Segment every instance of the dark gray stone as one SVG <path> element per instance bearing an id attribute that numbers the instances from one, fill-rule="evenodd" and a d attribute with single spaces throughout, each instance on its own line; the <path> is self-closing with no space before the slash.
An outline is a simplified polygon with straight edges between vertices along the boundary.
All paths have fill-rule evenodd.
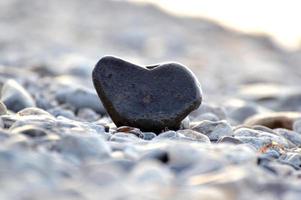
<path id="1" fill-rule="evenodd" d="M 184 66 L 176 63 L 161 64 L 147 67 L 141 67 L 117 58 L 108 56 L 101 59 L 97 64 L 93 72 L 93 79 L 94 85 L 103 104 L 114 122 L 118 126 L 130 126 L 139 128 L 143 131 L 152 131 L 158 133 L 167 128 L 173 130 L 179 128 L 182 120 L 192 111 L 198 108 L 202 100 L 202 95 L 200 85 L 191 71 Z"/>

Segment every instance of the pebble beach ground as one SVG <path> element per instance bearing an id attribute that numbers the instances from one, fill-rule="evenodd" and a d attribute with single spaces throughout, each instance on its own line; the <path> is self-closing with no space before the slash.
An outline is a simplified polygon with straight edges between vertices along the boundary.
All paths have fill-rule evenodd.
<path id="1" fill-rule="evenodd" d="M 0 199 L 19 200 L 62 199 L 159 199 L 241 200 L 258 199 L 299 200 L 301 195 L 301 105 L 300 72 L 301 66 L 300 51 L 290 52 L 278 47 L 266 37 L 246 35 L 227 29 L 208 21 L 171 16 L 151 6 L 138 6 L 125 2 L 97 1 L 91 0 L 84 7 L 82 1 L 45 1 L 31 0 L 27 3 L 21 0 L 0 2 L 0 83 L 1 87 L 0 104 Z M 203 88 L 204 101 L 199 108 L 182 121 L 180 130 L 167 130 L 158 135 L 152 132 L 144 132 L 134 127 L 115 127 L 101 103 L 92 84 L 92 71 L 97 61 L 105 54 L 114 54 L 145 65 L 171 60 L 185 64 L 195 73 Z"/>

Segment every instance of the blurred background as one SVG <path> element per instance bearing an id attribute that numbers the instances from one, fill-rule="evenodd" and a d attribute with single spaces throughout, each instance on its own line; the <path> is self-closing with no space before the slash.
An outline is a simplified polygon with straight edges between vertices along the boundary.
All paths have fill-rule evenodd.
<path id="1" fill-rule="evenodd" d="M 87 1 L 77 0 L 53 0 L 49 1 L 33 0 L 0 0 L 0 64 L 5 71 L 8 66 L 22 68 L 29 67 L 44 67 L 57 73 L 63 74 L 71 69 L 73 74 L 79 74 L 89 80 L 91 71 L 97 61 L 104 55 L 112 54 L 123 58 L 141 65 L 146 65 L 168 61 L 176 61 L 188 66 L 198 77 L 202 85 L 205 94 L 205 101 L 212 100 L 216 101 L 221 100 L 220 96 L 231 96 L 243 93 L 245 97 L 257 97 L 268 98 L 270 93 L 276 94 L 299 90 L 301 71 L 301 27 L 298 22 L 301 18 L 300 1 L 296 0 L 281 0 L 277 1 L 267 0 L 230 0 L 226 1 L 208 0 L 137 0 L 126 1 L 92 0 Z"/>

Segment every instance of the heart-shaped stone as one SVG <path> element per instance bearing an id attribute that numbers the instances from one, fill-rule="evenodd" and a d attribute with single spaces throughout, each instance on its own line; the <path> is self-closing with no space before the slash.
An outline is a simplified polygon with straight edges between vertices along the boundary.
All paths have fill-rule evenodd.
<path id="1" fill-rule="evenodd" d="M 139 128 L 143 131 L 152 131 L 158 133 L 165 129 L 175 130 L 179 128 L 182 120 L 192 111 L 198 108 L 202 100 L 202 93 L 199 83 L 191 71 L 183 65 L 176 63 L 168 63 L 144 67 L 138 66 L 115 57 L 105 56 L 98 62 L 93 71 L 93 80 L 94 86 L 103 104 L 116 126 L 130 126 Z"/>

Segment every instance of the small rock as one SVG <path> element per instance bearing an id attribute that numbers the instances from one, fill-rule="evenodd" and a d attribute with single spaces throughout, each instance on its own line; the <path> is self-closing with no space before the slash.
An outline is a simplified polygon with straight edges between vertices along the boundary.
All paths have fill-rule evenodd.
<path id="1" fill-rule="evenodd" d="M 300 135 L 301 133 L 301 119 L 296 120 L 293 124 L 293 130 L 299 133 Z"/>
<path id="2" fill-rule="evenodd" d="M 253 128 L 252 129 L 261 131 L 265 132 L 274 133 L 272 134 L 276 133 L 272 130 L 274 129 L 271 129 L 265 126 L 259 125 L 255 125 L 251 127 Z"/>
<path id="3" fill-rule="evenodd" d="M 288 164 L 292 166 L 296 169 L 301 169 L 301 155 L 300 153 L 296 153 L 290 152 L 280 157 L 280 160 L 283 161 Z"/>
<path id="4" fill-rule="evenodd" d="M 233 133 L 231 126 L 225 121 L 221 121 L 215 122 L 204 120 L 206 121 L 202 121 L 198 124 L 192 128 L 194 130 L 203 134 L 207 135 L 211 141 L 216 141 L 220 139 L 221 137 L 226 136 L 231 136 Z"/>
<path id="5" fill-rule="evenodd" d="M 127 172 L 131 171 L 134 166 L 135 166 L 135 162 L 127 159 L 122 159 L 116 158 L 114 159 L 110 159 L 102 161 L 97 168 L 101 168 L 103 169 L 110 170 L 115 167 L 117 167 L 125 172 Z M 96 168 L 94 167 L 93 167 L 94 169 Z"/>
<path id="6" fill-rule="evenodd" d="M 195 122 L 200 121 L 206 120 L 210 121 L 214 121 L 215 122 L 220 120 L 215 114 L 211 113 L 203 113 L 205 114 L 198 115 L 196 119 L 195 117 L 194 120 Z"/>
<path id="7" fill-rule="evenodd" d="M 151 140 L 156 137 L 156 134 L 152 132 L 143 132 L 144 137 L 142 138 L 145 140 Z"/>
<path id="8" fill-rule="evenodd" d="M 118 132 L 116 133 L 115 133 L 111 136 L 110 141 L 120 142 L 124 143 L 125 142 L 138 142 L 139 140 L 139 138 L 135 135 L 131 133 L 128 133 Z"/>
<path id="9" fill-rule="evenodd" d="M 173 181 L 173 176 L 170 170 L 166 167 L 158 162 L 150 161 L 144 161 L 135 166 L 130 175 L 131 179 L 140 184 L 152 186 L 156 185 L 156 187 L 162 185 L 162 186 L 171 184 L 172 179 Z"/>
<path id="10" fill-rule="evenodd" d="M 299 91 L 298 93 L 293 93 L 283 96 L 279 101 L 279 105 L 277 105 L 278 110 L 289 111 L 301 111 L 301 107 L 300 103 L 301 99 L 301 95 Z"/>
<path id="11" fill-rule="evenodd" d="M 2 142 L 11 137 L 11 133 L 5 130 L 0 130 L 0 142 Z"/>
<path id="12" fill-rule="evenodd" d="M 5 125 L 3 120 L 2 119 L 1 117 L 0 120 L 0 128 L 5 128 Z"/>
<path id="13" fill-rule="evenodd" d="M 97 121 L 100 117 L 100 115 L 99 115 L 93 110 L 89 108 L 82 108 L 81 110 L 80 108 L 77 114 L 77 118 L 78 116 L 79 118 L 84 120 L 85 121 L 94 122 L 92 121 Z"/>
<path id="14" fill-rule="evenodd" d="M 301 134 L 298 133 L 290 130 L 279 128 L 278 129 L 274 129 L 274 133 L 275 132 L 278 134 L 282 136 L 291 142 L 298 147 L 301 147 Z"/>
<path id="15" fill-rule="evenodd" d="M 39 108 L 33 107 L 31 108 L 27 108 L 20 110 L 17 114 L 20 116 L 38 115 L 36 116 L 42 115 L 51 116 L 51 114 L 44 110 Z"/>
<path id="16" fill-rule="evenodd" d="M 15 134 L 21 134 L 31 137 L 41 137 L 45 136 L 49 134 L 47 130 L 41 129 L 43 128 L 32 126 L 34 125 L 23 125 L 25 126 L 21 126 L 11 129 L 11 132 Z"/>
<path id="17" fill-rule="evenodd" d="M 199 151 L 199 149 L 198 148 L 194 148 L 189 145 L 185 143 L 178 143 L 180 144 L 168 145 L 167 149 L 169 160 L 168 165 L 177 173 L 179 173 L 191 168 L 192 167 L 198 165 L 203 169 L 212 169 L 211 167 L 215 168 L 215 166 L 212 166 L 210 161 L 214 159 L 210 153 L 203 151 Z"/>
<path id="18" fill-rule="evenodd" d="M 73 87 L 75 88 L 70 87 L 66 87 L 57 91 L 56 96 L 56 98 L 60 104 L 68 104 L 78 110 L 82 108 L 89 108 L 100 114 L 104 114 L 105 112 L 104 108 L 99 100 L 99 99 L 96 93 L 95 93 L 91 90 L 87 88 L 81 87 Z"/>
<path id="19" fill-rule="evenodd" d="M 227 115 L 228 117 L 237 122 L 241 124 L 242 123 L 248 118 L 256 114 L 261 113 L 267 112 L 267 109 L 262 108 L 260 107 L 256 104 L 252 102 L 247 102 L 242 100 L 236 99 L 232 99 L 226 103 Z"/>
<path id="20" fill-rule="evenodd" d="M 187 129 L 183 130 L 178 130 L 177 132 L 183 135 L 188 138 L 190 138 L 194 141 L 206 143 L 210 143 L 210 141 L 209 137 L 199 132 L 193 130 Z"/>
<path id="21" fill-rule="evenodd" d="M 283 194 L 282 198 L 286 200 L 299 200 L 299 199 L 301 195 L 301 191 L 299 190 L 288 190 L 287 192 Z"/>
<path id="22" fill-rule="evenodd" d="M 195 77 L 189 69 L 182 65 L 174 63 L 161 64 L 149 67 L 141 67 L 117 58 L 108 56 L 102 58 L 97 64 L 93 72 L 93 82 L 99 96 L 116 126 L 129 126 L 136 127 L 144 131 L 149 131 L 159 133 L 166 128 L 172 130 L 179 129 L 182 120 L 192 111 L 198 108 L 202 100 L 202 94 L 200 85 Z"/>
<path id="23" fill-rule="evenodd" d="M 166 163 L 168 163 L 169 159 L 168 152 L 164 150 L 160 149 L 154 149 L 156 150 L 151 150 L 151 151 L 144 154 L 140 159 L 141 160 L 157 160 L 165 164 Z"/>
<path id="24" fill-rule="evenodd" d="M 225 136 L 221 137 L 218 141 L 218 143 L 226 143 L 237 144 L 241 144 L 242 142 L 242 141 L 236 138 L 229 136 Z"/>
<path id="25" fill-rule="evenodd" d="M 250 126 L 259 125 L 265 126 L 272 129 L 279 128 L 283 128 L 291 130 L 293 129 L 293 124 L 296 119 L 301 118 L 301 113 L 295 112 L 276 112 L 278 113 L 273 113 L 261 114 L 253 116 L 247 119 L 244 123 L 246 126 Z"/>
<path id="26" fill-rule="evenodd" d="M 65 109 L 60 107 L 54 107 L 56 108 L 52 108 L 46 111 L 50 112 L 49 113 L 55 117 L 59 117 L 60 116 L 70 119 L 75 119 L 76 117 L 74 113 L 70 110 Z"/>
<path id="27" fill-rule="evenodd" d="M 174 131 L 168 131 L 164 132 L 160 134 L 152 140 L 155 141 L 167 139 L 176 139 L 180 137 L 179 133 L 178 133 Z"/>
<path id="28" fill-rule="evenodd" d="M 203 104 L 196 110 L 192 112 L 191 113 L 189 116 L 192 121 L 199 121 L 204 120 L 204 117 L 215 118 L 213 119 L 217 118 L 217 120 L 210 120 L 212 121 L 217 121 L 226 119 L 226 114 L 224 109 L 220 107 L 214 105 L 206 104 L 207 103 Z M 209 120 L 211 119 L 207 119 Z"/>
<path id="29" fill-rule="evenodd" d="M 3 121 L 4 128 L 8 129 L 9 128 L 17 121 L 17 117 L 14 115 L 2 115 L 1 118 L 2 123 Z"/>
<path id="30" fill-rule="evenodd" d="M 17 112 L 25 108 L 30 107 L 35 107 L 35 102 L 33 98 L 31 96 L 20 84 L 13 80 L 7 80 L 9 81 L 5 82 L 2 88 L 1 94 L 1 98 L 2 102 L 6 105 L 7 109 Z"/>
<path id="31" fill-rule="evenodd" d="M 290 148 L 291 146 L 289 141 L 285 138 L 281 136 L 272 133 L 255 130 L 247 128 L 240 128 L 234 131 L 234 137 L 240 140 L 244 143 L 246 143 L 252 145 L 257 150 L 262 151 L 266 151 L 270 149 L 284 150 L 282 149 L 285 148 Z"/>
<path id="32" fill-rule="evenodd" d="M 53 150 L 55 150 L 66 156 L 73 156 L 79 159 L 96 158 L 102 159 L 104 158 L 108 158 L 110 155 L 111 150 L 109 146 L 102 140 L 100 136 L 88 135 L 82 135 L 74 134 L 72 135 L 68 135 L 62 136 L 61 140 L 53 147 Z"/>
<path id="33" fill-rule="evenodd" d="M 263 157 L 271 159 L 277 159 L 281 156 L 279 152 L 275 150 L 272 149 L 268 151 L 261 155 L 261 157 Z"/>
<path id="34" fill-rule="evenodd" d="M 0 115 L 4 115 L 7 114 L 7 109 L 5 105 L 1 100 L 0 103 Z"/>
<path id="35" fill-rule="evenodd" d="M 190 124 L 190 120 L 188 116 L 181 122 L 181 129 L 189 129 Z"/>
<path id="36" fill-rule="evenodd" d="M 122 127 L 118 127 L 116 131 L 118 132 L 129 133 L 133 134 L 140 138 L 143 138 L 144 137 L 142 131 L 141 133 L 140 129 L 132 127 L 126 126 L 120 126 Z"/>

